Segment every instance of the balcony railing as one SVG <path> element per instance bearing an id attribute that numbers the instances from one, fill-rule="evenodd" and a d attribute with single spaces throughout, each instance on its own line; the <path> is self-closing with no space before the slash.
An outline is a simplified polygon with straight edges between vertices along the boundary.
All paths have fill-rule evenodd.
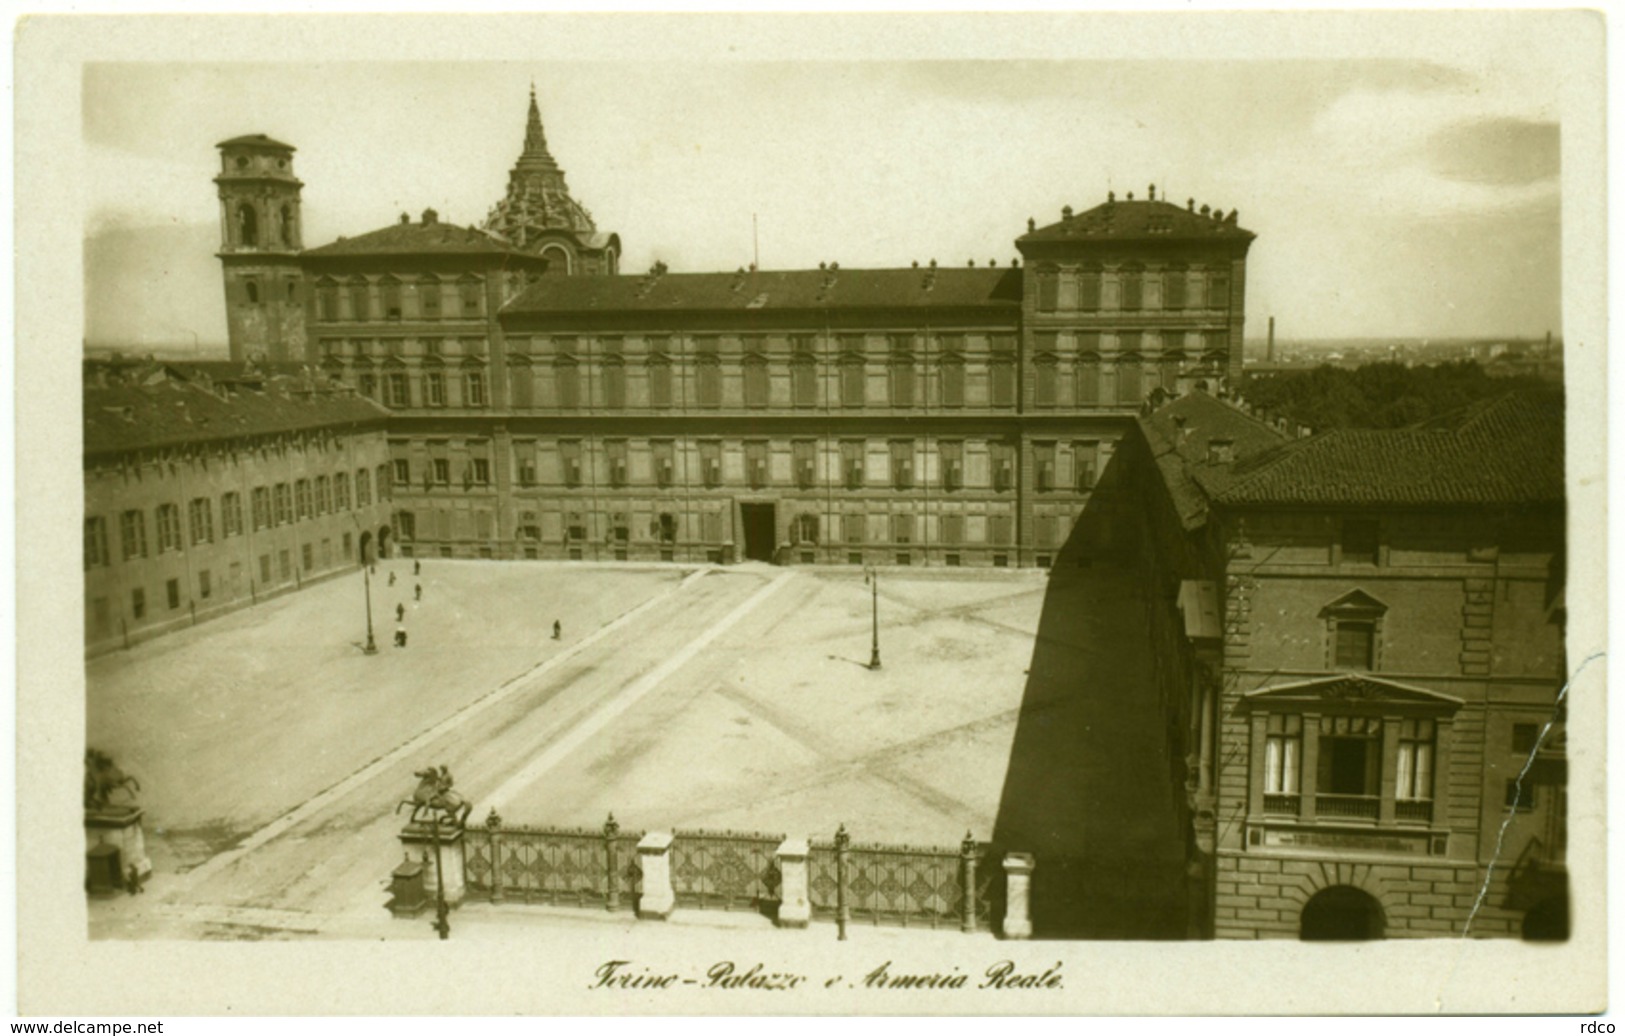
<path id="1" fill-rule="evenodd" d="M 1351 795 L 1317 794 L 1315 798 L 1316 813 L 1321 817 L 1375 820 L 1379 817 L 1379 798 L 1375 796 Z"/>
<path id="2" fill-rule="evenodd" d="M 1427 823 L 1431 822 L 1433 813 L 1433 804 L 1431 800 L 1400 800 L 1395 802 L 1395 819 L 1399 821 Z"/>
<path id="3" fill-rule="evenodd" d="M 1266 793 L 1264 797 L 1264 812 L 1268 814 L 1295 816 L 1300 812 L 1300 796 L 1296 794 Z"/>

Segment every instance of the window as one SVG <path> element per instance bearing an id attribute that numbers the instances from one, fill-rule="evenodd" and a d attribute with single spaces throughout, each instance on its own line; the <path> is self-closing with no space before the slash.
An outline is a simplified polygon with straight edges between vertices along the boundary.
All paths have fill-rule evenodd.
<path id="1" fill-rule="evenodd" d="M 908 544 L 912 541 L 915 519 L 913 514 L 906 513 L 892 514 L 892 536 L 895 543 L 900 544 Z"/>
<path id="2" fill-rule="evenodd" d="M 1052 312 L 1057 309 L 1058 301 L 1058 273 L 1053 267 L 1042 267 L 1036 272 L 1037 300 L 1037 309 L 1041 312 Z"/>
<path id="3" fill-rule="evenodd" d="M 260 295 L 258 283 L 252 279 L 248 279 L 243 282 L 244 296 L 245 301 L 249 304 L 258 304 L 260 300 Z"/>
<path id="4" fill-rule="evenodd" d="M 458 286 L 461 309 L 461 314 L 464 318 L 481 316 L 483 310 L 483 293 L 481 280 L 469 274 L 460 280 Z"/>
<path id="5" fill-rule="evenodd" d="M 1505 781 L 1504 806 L 1507 810 L 1517 812 L 1530 812 L 1535 808 L 1536 790 L 1534 782 L 1528 779 L 1510 778 Z"/>
<path id="6" fill-rule="evenodd" d="M 1142 400 L 1142 375 L 1140 359 L 1137 355 L 1123 355 L 1117 362 L 1117 402 L 1138 405 Z"/>
<path id="7" fill-rule="evenodd" d="M 1119 273 L 1120 293 L 1120 308 L 1126 311 L 1136 311 L 1142 308 L 1142 268 L 1136 265 L 1123 266 Z"/>
<path id="8" fill-rule="evenodd" d="M 178 507 L 173 504 L 160 504 L 156 511 L 156 519 L 158 538 L 158 553 L 180 550 L 182 545 Z"/>
<path id="9" fill-rule="evenodd" d="M 942 488 L 947 491 L 954 491 L 963 487 L 963 443 L 958 441 L 943 441 L 938 443 L 939 462 L 942 480 Z"/>
<path id="10" fill-rule="evenodd" d="M 194 498 L 189 504 L 189 525 L 191 545 L 210 544 L 214 538 L 213 526 L 212 501 L 208 498 Z"/>
<path id="11" fill-rule="evenodd" d="M 237 209 L 237 220 L 239 232 L 239 244 L 244 247 L 256 247 L 258 242 L 257 213 L 251 205 L 245 202 L 239 205 Z"/>
<path id="12" fill-rule="evenodd" d="M 604 446 L 608 464 L 608 479 L 611 487 L 624 487 L 628 482 L 628 448 L 625 440 L 605 440 Z"/>
<path id="13" fill-rule="evenodd" d="M 990 396 L 991 404 L 996 407 L 1013 407 L 1015 402 L 1015 365 L 1013 356 L 1005 353 L 996 353 L 990 363 Z"/>
<path id="14" fill-rule="evenodd" d="M 849 544 L 862 544 L 865 540 L 865 528 L 866 522 L 865 515 L 858 513 L 847 513 L 842 515 L 842 527 L 843 541 Z"/>
<path id="15" fill-rule="evenodd" d="M 999 492 L 1011 491 L 1015 487 L 1014 448 L 1011 444 L 1002 442 L 989 443 L 990 467 L 993 488 Z"/>
<path id="16" fill-rule="evenodd" d="M 962 543 L 964 538 L 964 519 L 961 514 L 939 514 L 939 538 L 941 543 L 950 546 L 956 546 Z"/>
<path id="17" fill-rule="evenodd" d="M 700 442 L 699 447 L 703 484 L 708 488 L 715 488 L 721 485 L 722 481 L 721 460 L 721 443 L 713 440 Z"/>
<path id="18" fill-rule="evenodd" d="M 272 580 L 271 558 L 269 554 L 263 554 L 259 556 L 260 581 L 264 584 L 269 584 Z"/>
<path id="19" fill-rule="evenodd" d="M 1227 270 L 1221 267 L 1217 267 L 1209 269 L 1206 280 L 1206 298 L 1208 309 L 1227 309 L 1229 305 L 1229 275 Z"/>
<path id="20" fill-rule="evenodd" d="M 1182 266 L 1170 265 L 1163 272 L 1163 308 L 1169 310 L 1182 310 L 1186 304 L 1186 269 Z"/>
<path id="21" fill-rule="evenodd" d="M 865 460 L 864 456 L 865 444 L 860 440 L 848 440 L 840 443 L 843 482 L 846 488 L 855 490 L 863 488 L 865 481 Z"/>
<path id="22" fill-rule="evenodd" d="M 1266 722 L 1266 733 L 1264 767 L 1264 809 L 1266 813 L 1283 813 L 1293 815 L 1299 813 L 1302 748 L 1302 716 L 1288 713 L 1271 713 Z"/>
<path id="23" fill-rule="evenodd" d="M 1342 521 L 1341 534 L 1341 559 L 1344 563 L 1376 565 L 1379 560 L 1380 529 L 1378 521 L 1367 519 L 1354 519 L 1346 518 Z"/>
<path id="24" fill-rule="evenodd" d="M 111 560 L 108 548 L 106 525 L 104 517 L 96 516 L 85 519 L 84 528 L 84 562 L 86 570 L 98 566 L 107 566 Z"/>
<path id="25" fill-rule="evenodd" d="M 1317 812 L 1329 817 L 1358 817 L 1372 819 L 1376 817 L 1375 800 L 1380 793 L 1381 718 L 1371 716 L 1338 716 L 1321 716 L 1318 744 L 1318 767 L 1316 781 Z"/>
<path id="26" fill-rule="evenodd" d="M 803 513 L 798 515 L 792 527 L 796 542 L 802 544 L 817 544 L 819 540 L 819 520 L 817 514 Z"/>
<path id="27" fill-rule="evenodd" d="M 559 443 L 564 485 L 571 488 L 578 487 L 582 484 L 582 443 L 578 440 L 566 440 Z"/>
<path id="28" fill-rule="evenodd" d="M 913 486 L 914 440 L 897 440 L 890 443 L 890 455 L 893 486 L 899 489 L 907 489 Z"/>
<path id="29" fill-rule="evenodd" d="M 809 336 L 793 336 L 791 343 L 792 354 L 791 363 L 792 402 L 795 407 L 808 408 L 817 406 L 817 370 L 813 339 Z"/>
<path id="30" fill-rule="evenodd" d="M 303 570 L 308 573 L 314 569 L 314 554 L 313 545 L 309 543 L 301 544 L 301 558 Z"/>
<path id="31" fill-rule="evenodd" d="M 810 489 L 816 481 L 816 453 L 817 443 L 812 440 L 797 440 L 792 443 L 792 455 L 796 485 L 802 489 Z"/>
<path id="32" fill-rule="evenodd" d="M 664 408 L 672 406 L 672 368 L 669 359 L 662 355 L 649 358 L 647 371 L 649 380 L 650 406 L 656 408 Z"/>
<path id="33" fill-rule="evenodd" d="M 296 520 L 304 521 L 312 516 L 312 505 L 310 485 L 308 479 L 297 479 L 294 486 L 295 510 Z"/>
<path id="34" fill-rule="evenodd" d="M 893 353 L 889 368 L 889 389 L 891 406 L 897 408 L 912 408 L 915 404 L 915 383 L 916 377 L 914 356 L 909 353 Z"/>
<path id="35" fill-rule="evenodd" d="M 744 390 L 745 406 L 753 408 L 765 408 L 769 402 L 769 378 L 767 361 L 765 357 L 755 354 L 746 356 L 743 362 Z"/>
<path id="36" fill-rule="evenodd" d="M 346 511 L 350 509 L 349 479 L 347 473 L 341 472 L 334 475 L 332 481 L 333 488 L 334 508 L 335 513 Z"/>
<path id="37" fill-rule="evenodd" d="M 293 521 L 293 500 L 291 488 L 288 483 L 277 483 L 274 488 L 275 524 L 279 525 L 288 524 Z"/>
<path id="38" fill-rule="evenodd" d="M 446 403 L 446 390 L 445 376 L 443 371 L 431 369 L 425 371 L 424 377 L 425 399 L 425 405 L 431 407 L 444 407 Z"/>
<path id="39" fill-rule="evenodd" d="M 355 473 L 355 497 L 357 509 L 369 506 L 371 502 L 371 482 L 369 470 L 362 468 Z M 403 480 L 403 484 L 410 484 Z"/>
<path id="40" fill-rule="evenodd" d="M 318 313 L 320 321 L 329 322 L 340 320 L 339 286 L 331 280 L 323 279 L 317 283 L 317 293 Z"/>
<path id="41" fill-rule="evenodd" d="M 1374 661 L 1375 624 L 1371 621 L 1338 620 L 1335 626 L 1335 649 L 1334 666 L 1339 670 L 1372 670 Z"/>
<path id="42" fill-rule="evenodd" d="M 988 516 L 988 543 L 998 545 L 1010 545 L 1013 541 L 1013 522 L 1011 516 L 1007 514 L 996 514 Z"/>
<path id="43" fill-rule="evenodd" d="M 394 479 L 399 482 L 406 485 L 410 485 L 411 480 L 410 475 L 410 461 L 406 458 L 397 458 L 391 461 L 394 469 Z"/>
<path id="44" fill-rule="evenodd" d="M 1396 799 L 1400 802 L 1428 802 L 1433 798 L 1435 721 L 1431 719 L 1405 719 L 1400 721 L 1397 751 Z M 1408 817 L 1401 815 L 1399 819 L 1415 819 L 1428 820 L 1429 816 Z"/>
<path id="45" fill-rule="evenodd" d="M 145 597 L 144 588 L 132 588 L 131 595 L 131 604 L 132 618 L 139 621 L 145 617 Z"/>
<path id="46" fill-rule="evenodd" d="M 703 541 L 710 543 L 721 543 L 723 536 L 722 531 L 723 527 L 722 514 L 717 511 L 701 513 L 701 537 Z"/>
<path id="47" fill-rule="evenodd" d="M 1079 308 L 1084 311 L 1091 312 L 1098 311 L 1101 307 L 1101 273 L 1099 267 L 1083 267 L 1079 274 Z"/>
<path id="48" fill-rule="evenodd" d="M 178 609 L 181 605 L 180 585 L 178 578 L 171 578 L 166 581 L 166 596 L 168 607 L 172 610 Z"/>
<path id="49" fill-rule="evenodd" d="M 385 404 L 392 408 L 403 408 L 409 406 L 410 400 L 408 377 L 404 370 L 392 370 L 386 376 L 386 395 Z"/>
<path id="50" fill-rule="evenodd" d="M 675 479 L 675 443 L 671 440 L 654 440 L 651 445 L 655 480 L 657 485 L 663 488 L 673 486 Z"/>
<path id="51" fill-rule="evenodd" d="M 1093 488 L 1096 481 L 1099 458 L 1099 441 L 1085 441 L 1073 443 L 1073 460 L 1076 492 L 1087 492 Z"/>
<path id="52" fill-rule="evenodd" d="M 220 502 L 222 537 L 230 537 L 243 534 L 243 520 L 240 493 L 233 491 L 222 495 Z"/>
<path id="53" fill-rule="evenodd" d="M 748 441 L 744 444 L 747 482 L 751 489 L 761 489 L 769 483 L 769 448 L 767 443 L 762 441 Z"/>
<path id="54" fill-rule="evenodd" d="M 964 403 L 965 368 L 963 357 L 957 354 L 947 354 L 942 357 L 939 368 L 941 402 L 944 407 L 962 407 Z"/>
<path id="55" fill-rule="evenodd" d="M 364 397 L 371 399 L 376 398 L 377 388 L 377 380 L 375 375 L 368 373 L 363 373 L 358 376 L 358 393 Z"/>
<path id="56" fill-rule="evenodd" d="M 562 409 L 579 409 L 581 397 L 578 362 L 571 356 L 561 356 L 554 365 L 554 376 L 558 407 Z"/>
<path id="57" fill-rule="evenodd" d="M 207 600 L 211 594 L 211 576 L 209 570 L 203 569 L 198 572 L 198 585 L 199 589 L 198 594 L 200 599 Z"/>
<path id="58" fill-rule="evenodd" d="M 1517 755 L 1527 757 L 1535 752 L 1540 739 L 1540 725 L 1536 723 L 1517 723 L 1512 726 L 1511 735 L 1511 751 Z"/>
<path id="59" fill-rule="evenodd" d="M 449 458 L 445 456 L 436 456 L 431 458 L 432 472 L 432 480 L 434 484 L 443 485 L 450 485 L 450 467 Z"/>
<path id="60" fill-rule="evenodd" d="M 1034 538 L 1035 546 L 1043 548 L 1052 548 L 1058 545 L 1058 518 L 1052 514 L 1039 514 L 1034 517 Z M 1039 561 L 1039 567 L 1048 567 L 1046 562 Z"/>
<path id="61" fill-rule="evenodd" d="M 487 487 L 490 483 L 490 463 L 487 457 L 474 457 L 471 462 L 472 466 L 472 480 L 475 485 Z"/>
<path id="62" fill-rule="evenodd" d="M 1055 355 L 1040 355 L 1035 360 L 1034 366 L 1035 378 L 1035 387 L 1034 402 L 1037 407 L 1053 408 L 1058 403 L 1058 365 Z M 1050 335 L 1051 342 L 1053 346 L 1053 336 Z"/>
<path id="63" fill-rule="evenodd" d="M 350 300 L 352 319 L 358 321 L 366 321 L 371 318 L 370 291 L 368 283 L 364 278 L 358 276 L 351 279 L 348 284 L 348 292 Z"/>
<path id="64" fill-rule="evenodd" d="M 843 358 L 840 367 L 841 403 L 843 407 L 861 407 L 865 404 L 866 373 L 865 362 L 861 356 L 850 355 Z"/>
<path id="65" fill-rule="evenodd" d="M 1055 476 L 1056 448 L 1055 443 L 1035 443 L 1033 447 L 1034 455 L 1034 466 L 1035 488 L 1037 492 L 1049 492 L 1056 488 Z"/>
<path id="66" fill-rule="evenodd" d="M 467 370 L 464 375 L 464 404 L 469 407 L 484 407 L 486 403 L 486 388 L 485 373 L 481 370 Z"/>
<path id="67" fill-rule="evenodd" d="M 402 316 L 401 301 L 401 287 L 399 281 L 387 275 L 380 280 L 380 293 L 384 319 L 394 321 L 400 320 Z"/>
<path id="68" fill-rule="evenodd" d="M 721 406 L 721 362 L 718 353 L 718 342 L 713 338 L 703 338 L 696 341 L 696 402 L 700 407 L 715 408 Z"/>
<path id="69" fill-rule="evenodd" d="M 315 514 L 320 515 L 328 514 L 332 509 L 332 499 L 330 481 L 327 475 L 317 476 L 314 482 L 314 494 Z"/>
<path id="70" fill-rule="evenodd" d="M 624 362 L 618 357 L 605 358 L 602 370 L 602 376 L 604 399 L 604 407 L 612 409 L 624 409 L 626 405 L 626 383 Z"/>
<path id="71" fill-rule="evenodd" d="M 677 536 L 677 521 L 676 516 L 670 513 L 662 512 L 657 519 L 657 537 L 660 543 L 667 544 L 674 544 Z"/>
<path id="72" fill-rule="evenodd" d="M 251 498 L 253 525 L 255 531 L 270 527 L 273 523 L 272 515 L 270 490 L 266 487 L 257 487 L 252 490 Z"/>

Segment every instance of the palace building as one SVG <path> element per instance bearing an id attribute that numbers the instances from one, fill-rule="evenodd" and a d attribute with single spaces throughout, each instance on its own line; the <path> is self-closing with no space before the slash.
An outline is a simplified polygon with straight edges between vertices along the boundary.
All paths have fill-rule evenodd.
<path id="1" fill-rule="evenodd" d="M 1150 615 L 1161 687 L 1178 754 L 1186 759 L 1192 859 L 1201 871 L 1209 935 L 1336 939 L 1463 934 L 1566 938 L 1568 927 L 1565 727 L 1563 414 L 1561 405 L 1510 394 L 1409 429 L 1337 430 L 1294 440 L 1231 404 L 1194 392 L 1143 416 L 1122 457 L 1138 485 L 1147 571 L 1163 602 Z"/>
<path id="2" fill-rule="evenodd" d="M 846 269 L 831 261 L 814 270 L 620 274 L 620 237 L 599 231 L 549 151 L 533 93 L 523 143 L 505 195 L 480 228 L 444 224 L 435 212 L 305 250 L 292 146 L 256 135 L 220 144 L 224 267 L 233 360 L 304 361 L 387 408 L 396 544 L 415 556 L 1036 566 L 1050 563 L 1133 416 L 1150 398 L 1233 382 L 1240 370 L 1248 233 L 1231 213 L 1130 194 L 1028 230 L 1014 241 L 1023 258 L 1013 267 Z"/>

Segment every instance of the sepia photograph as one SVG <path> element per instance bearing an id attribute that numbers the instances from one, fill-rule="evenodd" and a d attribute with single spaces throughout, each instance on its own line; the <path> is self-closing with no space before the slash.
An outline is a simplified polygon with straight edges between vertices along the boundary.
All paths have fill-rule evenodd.
<path id="1" fill-rule="evenodd" d="M 1082 1014 L 1591 1012 L 1606 1009 L 1603 19 L 1597 13 L 1497 13 L 88 18 L 26 18 L 17 28 L 18 328 L 18 403 L 19 482 L 77 450 L 84 474 L 19 505 L 18 932 L 20 1011 L 179 1014 Z M 409 963 L 464 978 L 403 991 L 388 977 Z"/>

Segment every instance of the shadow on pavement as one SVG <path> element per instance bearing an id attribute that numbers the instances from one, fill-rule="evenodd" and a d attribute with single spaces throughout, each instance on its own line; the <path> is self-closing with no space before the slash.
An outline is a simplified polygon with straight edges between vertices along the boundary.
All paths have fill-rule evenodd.
<path id="1" fill-rule="evenodd" d="M 1140 515 L 1123 464 L 1109 464 L 1051 570 L 994 831 L 999 850 L 1034 854 L 1031 908 L 1036 937 L 1090 939 L 1181 939 L 1186 937 L 1185 841 L 1151 661 L 1145 582 L 1139 560 Z"/>

